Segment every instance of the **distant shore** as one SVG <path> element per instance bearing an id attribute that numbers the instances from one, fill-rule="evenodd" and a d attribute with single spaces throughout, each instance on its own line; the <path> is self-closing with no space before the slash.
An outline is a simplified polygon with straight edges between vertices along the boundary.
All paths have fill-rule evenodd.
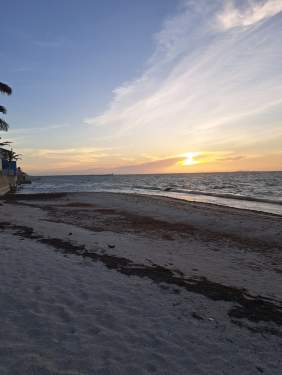
<path id="1" fill-rule="evenodd" d="M 115 373 L 125 374 L 140 373 L 172 374 L 199 373 L 217 374 L 218 369 L 229 375 L 237 372 L 276 374 L 281 373 L 282 303 L 281 295 L 282 275 L 282 218 L 275 215 L 201 203 L 182 201 L 165 197 L 122 193 L 52 193 L 47 194 L 8 195 L 0 200 L 1 257 L 0 268 L 0 323 L 4 330 L 0 340 L 0 347 L 10 348 L 1 357 L 0 370 L 12 373 L 16 366 L 26 373 L 40 371 L 63 374 Z"/>

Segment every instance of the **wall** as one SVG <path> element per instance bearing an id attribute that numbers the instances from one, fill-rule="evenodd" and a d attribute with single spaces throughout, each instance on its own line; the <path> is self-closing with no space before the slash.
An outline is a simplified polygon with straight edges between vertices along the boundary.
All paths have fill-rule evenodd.
<path id="1" fill-rule="evenodd" d="M 0 196 L 1 196 L 7 193 L 8 191 L 9 193 L 10 187 L 9 182 L 7 177 L 5 176 L 0 175 Z"/>

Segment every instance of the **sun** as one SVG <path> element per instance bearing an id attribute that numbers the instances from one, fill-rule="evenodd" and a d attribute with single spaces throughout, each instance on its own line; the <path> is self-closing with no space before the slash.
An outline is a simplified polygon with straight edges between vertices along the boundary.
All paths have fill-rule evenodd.
<path id="1" fill-rule="evenodd" d="M 183 166 L 187 166 L 194 165 L 199 163 L 199 161 L 192 159 L 195 157 L 199 155 L 201 153 L 197 152 L 190 152 L 183 155 L 187 158 L 183 160 L 182 163 Z"/>

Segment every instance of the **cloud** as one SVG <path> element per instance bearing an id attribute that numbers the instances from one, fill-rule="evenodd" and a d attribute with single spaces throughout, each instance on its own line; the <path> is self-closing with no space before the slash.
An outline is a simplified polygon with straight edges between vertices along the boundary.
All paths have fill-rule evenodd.
<path id="1" fill-rule="evenodd" d="M 235 155 L 233 156 L 229 156 L 216 158 L 216 161 L 223 161 L 221 162 L 228 161 L 233 161 L 240 160 L 245 158 L 245 156 L 239 155 Z"/>
<path id="2" fill-rule="evenodd" d="M 226 4 L 225 8 L 223 12 L 219 14 L 218 19 L 221 26 L 225 29 L 230 29 L 235 27 L 250 26 L 269 18 L 277 14 L 282 11 L 282 4 L 281 0 L 265 0 L 261 2 L 253 1 L 248 1 L 247 7 L 241 9 L 234 4 L 234 1 L 229 0 Z"/>
<path id="3" fill-rule="evenodd" d="M 179 155 L 166 157 L 148 161 L 140 163 L 134 163 L 117 167 L 112 167 L 106 171 L 112 173 L 122 174 L 143 173 L 158 173 L 189 172 L 197 170 L 199 166 L 203 165 L 203 169 L 205 169 L 207 165 L 219 162 L 230 161 L 234 161 L 239 160 L 244 158 L 244 156 L 236 155 L 231 152 L 199 152 L 197 153 L 186 153 Z M 193 154 L 193 160 L 195 163 L 191 165 L 189 164 L 187 165 L 183 162 L 188 158 L 190 154 Z M 103 171 L 103 169 L 98 169 L 94 167 L 91 171 Z"/>
<path id="4" fill-rule="evenodd" d="M 98 163 L 106 163 L 112 160 L 114 155 L 109 148 L 76 147 L 78 148 L 53 149 L 53 148 L 48 149 L 44 148 L 24 148 L 19 151 L 24 155 L 24 165 L 27 166 L 28 170 L 42 170 L 48 171 L 57 170 L 82 170 L 82 168 L 89 168 Z"/>
<path id="5" fill-rule="evenodd" d="M 155 173 L 158 171 L 163 172 L 172 167 L 176 168 L 177 164 L 183 160 L 185 158 L 177 157 L 169 157 L 171 158 L 167 158 L 148 162 L 130 165 L 115 168 L 112 170 L 116 173 Z"/>
<path id="6" fill-rule="evenodd" d="M 181 12 L 164 23 L 162 31 L 155 36 L 156 44 L 155 50 L 141 76 L 116 88 L 112 100 L 106 110 L 98 116 L 86 119 L 87 123 L 109 127 L 113 133 L 121 135 L 138 133 L 147 140 L 147 152 L 152 152 L 152 147 L 157 145 L 156 140 L 163 139 L 163 150 L 176 143 L 180 149 L 208 149 L 227 131 L 229 139 L 235 138 L 242 135 L 242 124 L 247 121 L 249 125 L 243 130 L 245 138 L 251 137 L 256 128 L 258 135 L 262 129 L 257 120 L 262 113 L 269 114 L 269 120 L 265 120 L 269 134 L 271 134 L 271 114 L 274 107 L 281 107 L 282 89 L 282 74 L 280 63 L 282 56 L 282 19 L 277 19 L 266 26 L 261 22 L 255 29 L 241 28 L 229 34 L 225 29 L 215 30 L 214 25 L 220 16 L 222 22 L 227 19 L 227 12 L 223 1 L 208 2 L 199 0 L 186 2 Z M 236 12 L 237 18 L 232 24 L 250 24 L 277 14 L 280 8 L 278 2 L 271 0 L 265 2 L 251 0 L 243 10 L 233 5 L 232 11 Z M 213 131 L 211 138 L 209 130 Z"/>
<path id="7" fill-rule="evenodd" d="M 58 148 L 60 149 L 52 148 L 48 149 L 44 148 L 27 148 L 22 150 L 27 156 L 31 155 L 34 156 L 48 158 L 53 159 L 65 157 L 76 159 L 78 162 L 82 158 L 100 158 L 111 155 L 108 153 L 112 148 L 104 148 L 82 147 L 75 148 Z"/>
<path id="8" fill-rule="evenodd" d="M 275 169 L 278 169 L 279 161 L 281 161 L 281 152 L 268 154 L 264 155 L 257 153 L 242 155 L 237 154 L 231 151 L 187 153 L 159 158 L 152 156 L 144 156 L 143 162 L 128 158 L 124 158 L 122 154 L 113 154 L 111 149 L 95 148 L 81 148 L 51 149 L 24 149 L 20 151 L 24 153 L 24 163 L 23 168 L 34 174 L 105 174 L 109 173 L 120 174 L 137 174 L 160 173 L 185 173 L 218 171 L 235 170 L 253 170 L 252 163 L 256 164 L 258 170 L 274 169 L 268 167 L 269 162 L 274 162 Z M 196 163 L 185 164 L 185 161 L 193 153 L 193 159 Z"/>
<path id="9" fill-rule="evenodd" d="M 16 73 L 24 73 L 33 71 L 32 67 L 30 66 L 19 66 L 12 69 L 12 71 Z"/>
<path id="10" fill-rule="evenodd" d="M 43 125 L 32 127 L 10 129 L 9 132 L 10 133 L 15 136 L 19 136 L 25 134 L 33 134 L 39 132 L 50 132 L 50 130 L 55 130 L 63 128 L 70 127 L 70 125 L 68 124 L 48 124 L 50 125 L 43 126 Z"/>
<path id="11" fill-rule="evenodd" d="M 62 37 L 54 39 L 39 40 L 35 40 L 34 39 L 33 44 L 39 47 L 46 48 L 59 48 L 65 44 L 66 43 L 66 39 Z"/>

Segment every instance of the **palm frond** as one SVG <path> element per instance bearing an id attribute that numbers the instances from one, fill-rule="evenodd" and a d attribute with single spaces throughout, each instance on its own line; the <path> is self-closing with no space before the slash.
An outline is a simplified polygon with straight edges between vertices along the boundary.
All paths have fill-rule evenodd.
<path id="1" fill-rule="evenodd" d="M 17 161 L 17 160 L 21 160 L 21 158 L 22 154 L 18 154 L 11 149 L 12 150 L 7 150 L 8 158 L 8 159 L 10 162 L 14 160 Z"/>
<path id="2" fill-rule="evenodd" d="M 5 131 L 7 131 L 9 127 L 9 126 L 5 121 L 0 118 L 0 130 Z"/>
<path id="3" fill-rule="evenodd" d="M 0 144 L 2 145 L 6 144 L 4 145 L 9 145 L 13 143 L 13 141 L 1 141 L 2 137 L 0 137 Z"/>
<path id="4" fill-rule="evenodd" d="M 11 95 L 12 94 L 12 90 L 11 87 L 4 83 L 0 82 L 0 92 L 4 93 L 8 95 Z"/>
<path id="5" fill-rule="evenodd" d="M 6 114 L 6 112 L 7 112 L 5 107 L 0 105 L 0 112 L 3 112 L 1 113 Z"/>

